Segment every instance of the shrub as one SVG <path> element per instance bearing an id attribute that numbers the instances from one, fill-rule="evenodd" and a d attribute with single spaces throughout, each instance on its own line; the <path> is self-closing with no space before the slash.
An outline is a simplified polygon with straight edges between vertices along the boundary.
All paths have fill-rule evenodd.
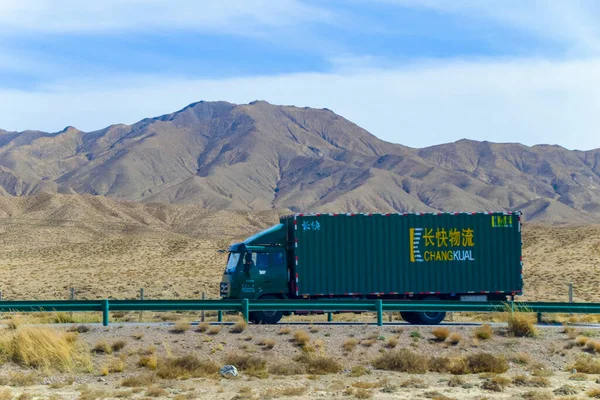
<path id="1" fill-rule="evenodd" d="M 585 349 L 586 351 L 594 353 L 595 352 L 600 352 L 600 342 L 589 340 L 585 345 Z"/>
<path id="2" fill-rule="evenodd" d="M 410 336 L 410 337 L 414 339 L 418 339 L 422 338 L 422 336 L 418 330 L 413 330 L 415 331 L 411 331 Z"/>
<path id="3" fill-rule="evenodd" d="M 210 325 L 208 322 L 202 322 L 197 326 L 196 331 L 202 333 L 206 332 L 209 329 Z"/>
<path id="4" fill-rule="evenodd" d="M 600 361 L 597 360 L 591 357 L 582 357 L 577 359 L 573 367 L 579 372 L 589 374 L 600 374 Z"/>
<path id="5" fill-rule="evenodd" d="M 154 375 L 150 374 L 145 374 L 141 375 L 137 375 L 129 377 L 125 379 L 120 384 L 125 387 L 143 387 L 148 386 L 155 382 L 156 379 Z"/>
<path id="6" fill-rule="evenodd" d="M 293 362 L 288 362 L 284 363 L 270 365 L 268 369 L 270 373 L 277 375 L 283 375 L 287 376 L 292 375 L 301 375 L 306 373 L 306 368 L 304 364 Z"/>
<path id="7" fill-rule="evenodd" d="M 76 334 L 61 331 L 56 329 L 35 327 L 24 327 L 6 334 L 0 338 L 0 359 L 4 358 L 23 366 L 51 370 L 67 371 L 77 368 L 91 372 L 92 366 L 89 351 L 78 339 Z"/>
<path id="8" fill-rule="evenodd" d="M 483 324 L 483 325 L 479 327 L 474 330 L 474 336 L 479 339 L 483 340 L 487 340 L 491 338 L 493 334 L 493 330 L 490 324 Z"/>
<path id="9" fill-rule="evenodd" d="M 246 321 L 243 319 L 239 319 L 235 324 L 231 326 L 230 331 L 232 333 L 242 333 L 247 327 L 248 326 Z"/>
<path id="10" fill-rule="evenodd" d="M 118 340 L 114 342 L 113 342 L 111 346 L 111 349 L 113 352 L 117 352 L 121 350 L 126 346 L 126 342 L 123 340 Z"/>
<path id="11" fill-rule="evenodd" d="M 386 346 L 386 347 L 391 349 L 395 348 L 398 344 L 399 340 L 397 337 L 393 337 L 389 338 L 387 343 Z"/>
<path id="12" fill-rule="evenodd" d="M 239 353 L 232 353 L 227 355 L 225 359 L 225 363 L 233 365 L 240 370 L 245 372 L 251 375 L 255 375 L 261 372 L 265 371 L 267 364 L 266 360 L 259 356 Z"/>
<path id="13" fill-rule="evenodd" d="M 509 367 L 506 361 L 503 356 L 496 356 L 492 354 L 488 353 L 478 353 L 474 354 L 470 354 L 466 356 L 466 360 L 469 367 L 471 373 L 503 373 L 507 371 Z"/>
<path id="14" fill-rule="evenodd" d="M 593 398 L 600 398 L 600 389 L 596 388 L 592 388 L 594 389 L 591 389 L 586 393 L 588 397 Z"/>
<path id="15" fill-rule="evenodd" d="M 378 369 L 402 372 L 424 374 L 428 369 L 428 362 L 427 358 L 408 349 L 402 349 L 398 350 L 394 350 L 381 355 L 372 362 L 373 366 Z"/>
<path id="16" fill-rule="evenodd" d="M 102 340 L 98 342 L 97 342 L 95 346 L 92 348 L 92 352 L 97 353 L 110 354 L 112 353 L 112 349 L 111 347 L 106 340 Z"/>
<path id="17" fill-rule="evenodd" d="M 436 340 L 442 342 L 446 340 L 450 334 L 449 329 L 444 327 L 437 327 L 433 329 L 432 333 Z"/>
<path id="18" fill-rule="evenodd" d="M 345 340 L 342 346 L 342 348 L 346 351 L 351 351 L 355 349 L 359 342 L 357 339 L 353 338 L 349 338 Z"/>
<path id="19" fill-rule="evenodd" d="M 328 357 L 307 352 L 303 352 L 302 354 L 295 358 L 294 360 L 302 363 L 306 365 L 307 372 L 311 374 L 318 375 L 322 375 L 341 372 L 343 370 L 343 366 L 338 362 L 334 359 Z"/>
<path id="20" fill-rule="evenodd" d="M 175 324 L 169 331 L 171 333 L 178 334 L 182 334 L 186 332 L 191 329 L 191 324 L 188 322 L 184 321 L 180 321 Z"/>
<path id="21" fill-rule="evenodd" d="M 351 371 L 349 375 L 353 377 L 358 377 L 363 375 L 370 374 L 370 372 L 368 369 L 361 365 L 357 365 L 357 366 L 352 367 Z"/>
<path id="22" fill-rule="evenodd" d="M 180 357 L 163 359 L 158 362 L 157 375 L 164 379 L 171 379 L 209 376 L 218 373 L 219 369 L 218 365 L 209 360 L 201 360 L 192 354 Z"/>
<path id="23" fill-rule="evenodd" d="M 108 367 L 108 372 L 112 373 L 121 372 L 124 370 L 125 366 L 123 359 L 116 358 L 112 360 L 111 360 L 107 367 Z"/>
<path id="24" fill-rule="evenodd" d="M 319 329 L 318 327 L 311 324 L 309 327 L 309 332 L 312 333 L 318 333 L 320 331 L 320 327 Z"/>
<path id="25" fill-rule="evenodd" d="M 434 372 L 443 373 L 448 372 L 448 367 L 450 363 L 449 359 L 445 357 L 431 357 L 429 360 L 429 371 Z"/>
<path id="26" fill-rule="evenodd" d="M 448 386 L 451 387 L 459 387 L 463 386 L 466 382 L 461 378 L 458 376 L 452 376 L 448 381 Z"/>
<path id="27" fill-rule="evenodd" d="M 306 346 L 310 341 L 310 336 L 306 331 L 302 330 L 296 330 L 293 335 L 295 343 L 299 346 Z"/>
<path id="28" fill-rule="evenodd" d="M 278 335 L 286 335 L 290 333 L 291 332 L 291 328 L 287 327 L 282 327 L 279 331 Z"/>
<path id="29" fill-rule="evenodd" d="M 158 364 L 158 360 L 156 354 L 151 354 L 153 355 L 149 355 L 141 356 L 138 362 L 138 366 L 141 367 L 145 367 L 154 370 L 157 368 Z"/>
<path id="30" fill-rule="evenodd" d="M 482 389 L 490 391 L 501 392 L 509 385 L 511 381 L 508 379 L 504 377 L 500 376 L 495 377 L 487 380 L 483 382 L 482 387 Z"/>
<path id="31" fill-rule="evenodd" d="M 67 331 L 72 332 L 81 333 L 85 333 L 89 332 L 90 328 L 88 326 L 84 325 L 75 325 L 77 326 L 73 326 Z"/>
<path id="32" fill-rule="evenodd" d="M 453 345 L 457 345 L 462 339 L 461 335 L 457 333 L 452 333 L 448 338 L 448 342 Z"/>
<path id="33" fill-rule="evenodd" d="M 530 363 L 531 362 L 531 358 L 529 354 L 523 353 L 517 353 L 510 357 L 510 361 L 514 362 L 514 363 L 522 365 L 526 365 Z"/>
<path id="34" fill-rule="evenodd" d="M 529 313 L 517 311 L 518 312 L 512 312 L 508 311 L 507 316 L 508 330 L 511 335 L 518 337 L 533 337 L 537 336 L 537 330 L 534 324 L 533 316 Z"/>
<path id="35" fill-rule="evenodd" d="M 221 325 L 216 325 L 214 326 L 210 326 L 208 329 L 207 333 L 210 335 L 217 335 L 221 330 L 222 329 Z"/>
<path id="36" fill-rule="evenodd" d="M 256 343 L 260 346 L 264 346 L 266 350 L 267 349 L 272 349 L 275 347 L 276 343 L 277 342 L 273 339 L 261 339 Z"/>
<path id="37" fill-rule="evenodd" d="M 589 338 L 584 336 L 580 336 L 575 339 L 575 343 L 579 346 L 584 346 L 589 340 Z"/>
<path id="38" fill-rule="evenodd" d="M 428 387 L 428 386 L 423 379 L 417 378 L 410 378 L 410 379 L 403 381 L 400 385 L 400 387 L 405 388 L 410 388 L 423 389 Z"/>

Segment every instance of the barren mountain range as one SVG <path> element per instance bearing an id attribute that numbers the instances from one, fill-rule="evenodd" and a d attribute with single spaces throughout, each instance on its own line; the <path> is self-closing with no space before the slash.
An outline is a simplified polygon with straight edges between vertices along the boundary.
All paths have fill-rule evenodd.
<path id="1" fill-rule="evenodd" d="M 464 211 L 523 210 L 528 220 L 556 223 L 600 222 L 600 150 L 572 151 L 558 146 L 542 145 L 530 147 L 519 144 L 500 144 L 466 140 L 420 149 L 385 142 L 330 110 L 279 106 L 259 101 L 243 105 L 220 102 L 198 102 L 174 113 L 142 120 L 132 125 L 113 125 L 99 131 L 83 132 L 71 127 L 56 133 L 34 131 L 14 132 L 0 131 L 0 194 L 7 196 L 26 196 L 42 193 L 87 194 L 148 203 L 196 204 L 211 210 L 229 209 L 246 210 L 287 209 L 294 211 Z"/>

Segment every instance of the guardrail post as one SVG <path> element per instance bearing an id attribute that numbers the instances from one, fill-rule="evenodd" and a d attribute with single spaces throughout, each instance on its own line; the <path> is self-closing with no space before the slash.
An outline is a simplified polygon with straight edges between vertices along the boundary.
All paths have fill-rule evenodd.
<path id="1" fill-rule="evenodd" d="M 327 315 L 327 320 L 328 322 L 332 322 L 333 321 L 332 317 L 332 313 L 330 312 L 328 312 Z"/>
<path id="2" fill-rule="evenodd" d="M 0 289 L 0 301 L 2 301 L 2 292 Z"/>
<path id="3" fill-rule="evenodd" d="M 537 323 L 540 324 L 542 323 L 542 314 L 543 313 L 539 312 L 537 314 Z"/>
<path id="4" fill-rule="evenodd" d="M 106 299 L 102 301 L 103 324 L 103 326 L 108 326 L 109 324 L 109 303 L 108 299 Z"/>
<path id="5" fill-rule="evenodd" d="M 220 310 L 218 310 L 218 313 L 217 318 L 218 322 L 222 322 L 222 311 Z"/>
<path id="6" fill-rule="evenodd" d="M 376 302 L 377 320 L 377 324 L 378 326 L 382 326 L 383 324 L 383 312 L 382 301 L 381 299 L 377 299 Z"/>
<path id="7" fill-rule="evenodd" d="M 573 303 L 573 284 L 571 283 L 569 283 L 568 290 L 568 297 L 569 303 Z"/>
<path id="8" fill-rule="evenodd" d="M 249 302 L 247 298 L 243 298 L 245 299 L 242 299 L 242 310 L 243 316 L 245 321 L 248 322 L 249 316 Z"/>
<path id="9" fill-rule="evenodd" d="M 201 315 L 201 322 L 205 322 L 205 310 L 202 310 Z M 205 292 L 202 292 L 202 300 L 205 300 Z"/>
<path id="10" fill-rule="evenodd" d="M 142 288 L 140 288 L 140 296 L 139 296 L 141 301 L 145 300 L 144 299 L 144 289 Z M 140 311 L 139 316 L 139 322 L 141 323 L 143 319 L 143 311 Z"/>

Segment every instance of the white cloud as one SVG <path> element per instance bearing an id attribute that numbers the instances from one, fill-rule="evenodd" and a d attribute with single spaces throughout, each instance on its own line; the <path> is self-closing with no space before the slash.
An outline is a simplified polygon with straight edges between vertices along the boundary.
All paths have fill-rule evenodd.
<path id="1" fill-rule="evenodd" d="M 416 147 L 421 147 L 466 138 L 499 142 L 520 142 L 530 145 L 542 143 L 560 144 L 568 148 L 586 149 L 600 148 L 600 136 L 597 131 L 600 121 L 600 58 L 578 61 L 548 62 L 541 60 L 518 60 L 416 64 L 398 69 L 373 69 L 325 74 L 314 73 L 212 80 L 189 80 L 159 77 L 136 77 L 104 82 L 67 82 L 35 92 L 0 90 L 0 127 L 13 130 L 37 129 L 58 131 L 68 124 L 83 130 L 99 129 L 113 123 L 132 123 L 143 118 L 172 112 L 198 100 L 223 100 L 240 103 L 261 99 L 277 104 L 289 104 L 331 109 L 386 140 Z"/>
<path id="2" fill-rule="evenodd" d="M 260 35 L 262 28 L 299 24 L 307 20 L 327 20 L 331 17 L 328 12 L 322 9 L 307 5 L 298 0 L 112 0 L 92 1 L 70 0 L 1 0 L 0 5 L 0 34 L 7 35 L 19 34 L 26 31 L 29 35 L 36 32 L 65 33 L 116 33 L 126 31 L 160 31 L 164 29 L 182 29 L 198 31 L 216 31 L 222 34 Z"/>

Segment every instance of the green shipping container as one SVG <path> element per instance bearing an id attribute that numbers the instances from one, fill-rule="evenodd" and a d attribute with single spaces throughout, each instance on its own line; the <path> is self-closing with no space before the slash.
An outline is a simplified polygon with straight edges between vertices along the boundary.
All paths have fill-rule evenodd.
<path id="1" fill-rule="evenodd" d="M 492 293 L 509 295 L 522 293 L 522 250 L 520 213 L 417 213 L 413 214 L 298 214 L 280 219 L 286 228 L 288 243 L 292 244 L 292 288 L 297 296 L 380 295 L 443 295 Z"/>

